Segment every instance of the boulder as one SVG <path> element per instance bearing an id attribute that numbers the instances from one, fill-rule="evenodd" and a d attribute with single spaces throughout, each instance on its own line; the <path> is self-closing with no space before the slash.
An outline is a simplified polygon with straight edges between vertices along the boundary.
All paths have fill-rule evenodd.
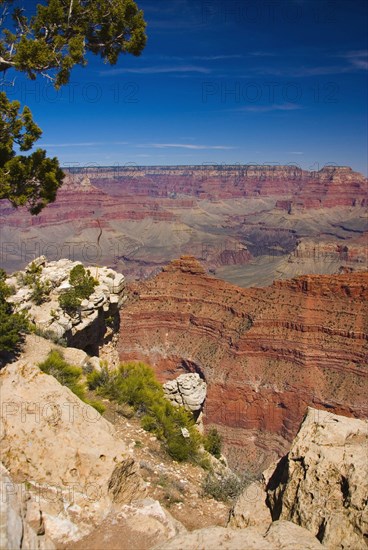
<path id="1" fill-rule="evenodd" d="M 169 539 L 179 534 L 187 533 L 185 528 L 180 522 L 173 518 L 169 512 L 162 507 L 158 501 L 150 499 L 143 499 L 128 505 L 124 505 L 116 512 L 112 513 L 90 534 L 73 545 L 73 550 L 100 550 L 103 548 L 114 548 L 148 550 L 157 545 L 162 544 Z"/>
<path id="2" fill-rule="evenodd" d="M 287 456 L 280 460 L 267 485 L 267 504 L 274 519 L 288 520 L 306 528 L 326 546 L 334 549 L 367 550 L 368 519 L 367 495 L 368 491 L 368 461 L 367 457 L 368 421 L 343 417 L 323 411 L 309 408 L 304 420 Z"/>
<path id="3" fill-rule="evenodd" d="M 181 534 L 173 538 L 164 544 L 156 546 L 154 550 L 212 550 L 216 549 L 229 550 L 321 550 L 323 547 L 319 541 L 307 530 L 288 521 L 277 521 L 271 525 L 263 536 L 257 529 L 251 527 L 244 529 L 233 529 L 221 527 L 213 527 L 196 530 L 190 533 Z"/>
<path id="4" fill-rule="evenodd" d="M 94 370 L 100 372 L 101 370 L 101 360 L 100 358 L 96 356 L 93 356 L 88 359 L 88 362 Z"/>
<path id="5" fill-rule="evenodd" d="M 264 484 L 259 481 L 255 481 L 246 488 L 238 498 L 234 506 L 230 512 L 228 526 L 234 528 L 242 528 L 255 527 L 261 532 L 265 534 L 272 520 L 270 511 L 266 504 L 266 494 Z"/>
<path id="6" fill-rule="evenodd" d="M 26 335 L 21 354 L 19 358 L 24 360 L 31 364 L 38 364 L 44 361 L 47 357 L 50 351 L 55 349 L 59 350 L 67 362 L 78 367 L 83 367 L 89 360 L 87 353 L 80 349 L 76 348 L 59 346 L 51 341 L 40 336 L 31 333 Z"/>
<path id="7" fill-rule="evenodd" d="M 260 533 L 251 528 L 242 530 L 238 529 L 235 530 L 222 527 L 210 527 L 193 531 L 189 533 L 176 536 L 167 542 L 157 546 L 153 550 L 213 550 L 217 549 L 226 550 L 278 550 L 265 540 Z"/>
<path id="8" fill-rule="evenodd" d="M 25 271 L 28 272 L 32 269 L 33 266 L 37 268 L 38 267 L 44 266 L 46 264 L 47 258 L 43 255 L 36 258 L 26 266 Z"/>
<path id="9" fill-rule="evenodd" d="M 0 444 L 2 449 L 3 462 L 16 482 L 25 484 L 38 498 L 37 515 L 42 509 L 45 531 L 55 540 L 64 542 L 77 539 L 87 534 L 105 517 L 114 504 L 127 503 L 144 495 L 144 485 L 132 456 L 125 444 L 117 435 L 113 426 L 108 422 L 93 408 L 79 400 L 67 387 L 63 386 L 53 377 L 43 373 L 38 367 L 21 360 L 7 366 L 0 373 L 2 407 Z"/>
<path id="10" fill-rule="evenodd" d="M 288 521 L 279 520 L 272 523 L 265 535 L 265 540 L 271 544 L 272 548 L 279 550 L 321 550 L 323 547 L 316 537 L 306 529 Z"/>
<path id="11" fill-rule="evenodd" d="M 44 534 L 42 523 L 42 518 L 38 512 L 38 524 L 34 530 L 28 521 L 28 512 L 29 504 L 31 499 L 30 494 L 25 492 L 23 484 L 15 484 L 12 480 L 6 468 L 0 462 L 0 550 L 17 550 L 22 548 L 24 550 L 55 550 L 55 546 L 51 540 Z"/>
<path id="12" fill-rule="evenodd" d="M 167 382 L 163 386 L 166 397 L 175 404 L 183 405 L 186 408 L 193 412 L 201 410 L 206 397 L 207 387 L 206 382 L 200 378 L 200 376 L 196 373 L 190 373 L 186 374 L 183 374 L 179 376 L 174 380 Z"/>

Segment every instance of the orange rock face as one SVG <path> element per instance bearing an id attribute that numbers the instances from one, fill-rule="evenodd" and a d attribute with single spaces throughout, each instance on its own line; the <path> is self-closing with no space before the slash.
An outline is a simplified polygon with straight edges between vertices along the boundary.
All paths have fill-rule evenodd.
<path id="1" fill-rule="evenodd" d="M 274 458 L 284 453 L 295 434 L 308 405 L 348 416 L 364 417 L 368 415 L 367 401 L 368 329 L 367 305 L 368 299 L 368 272 L 329 276 L 305 276 L 290 280 L 275 282 L 271 287 L 242 289 L 205 274 L 204 269 L 194 258 L 187 256 L 172 262 L 154 279 L 132 286 L 130 303 L 122 309 L 119 348 L 120 360 L 139 359 L 149 362 L 155 369 L 161 381 L 169 380 L 184 372 L 198 372 L 207 382 L 208 390 L 204 413 L 204 424 L 216 426 L 224 437 L 225 451 L 233 466 L 237 465 L 257 473 Z"/>

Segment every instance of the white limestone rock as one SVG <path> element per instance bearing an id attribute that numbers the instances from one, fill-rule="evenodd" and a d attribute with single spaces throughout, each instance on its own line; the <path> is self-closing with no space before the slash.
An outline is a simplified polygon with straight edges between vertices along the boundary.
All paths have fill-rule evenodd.
<path id="1" fill-rule="evenodd" d="M 288 520 L 306 528 L 326 546 L 338 550 L 367 550 L 368 518 L 368 421 L 349 418 L 332 414 L 328 412 L 309 408 L 306 416 L 287 456 L 281 459 L 269 480 L 267 488 L 267 502 L 274 519 Z"/>
<path id="2" fill-rule="evenodd" d="M 7 469 L 0 462 L 0 550 L 55 550 L 55 546 L 49 537 L 45 536 L 42 523 L 42 518 L 38 509 L 34 522 L 30 521 L 30 516 L 29 512 L 34 502 L 29 492 L 25 489 L 25 485 L 14 483 Z"/>
<path id="3" fill-rule="evenodd" d="M 206 398 L 207 386 L 205 381 L 201 379 L 198 373 L 190 373 L 186 374 L 182 374 L 174 380 L 167 382 L 163 386 L 166 397 L 175 404 L 182 405 L 193 412 L 201 410 L 205 399 Z"/>
<path id="4" fill-rule="evenodd" d="M 46 333 L 54 334 L 61 339 L 66 339 L 69 345 L 84 348 L 89 345 L 93 333 L 95 338 L 94 343 L 101 340 L 106 330 L 105 317 L 117 315 L 119 309 L 126 299 L 125 290 L 125 277 L 109 268 L 103 267 L 85 267 L 98 282 L 89 298 L 81 302 L 79 314 L 70 315 L 60 308 L 58 299 L 61 294 L 71 288 L 69 281 L 70 271 L 81 262 L 64 259 L 48 262 L 44 256 L 36 259 L 32 263 L 43 269 L 39 275 L 41 282 L 51 285 L 47 301 L 39 305 L 32 302 L 32 289 L 22 283 L 25 273 L 7 279 L 8 283 L 13 285 L 15 292 L 8 300 L 14 304 L 17 311 L 27 310 L 30 319 L 38 328 Z M 24 269 L 30 271 L 32 262 Z"/>

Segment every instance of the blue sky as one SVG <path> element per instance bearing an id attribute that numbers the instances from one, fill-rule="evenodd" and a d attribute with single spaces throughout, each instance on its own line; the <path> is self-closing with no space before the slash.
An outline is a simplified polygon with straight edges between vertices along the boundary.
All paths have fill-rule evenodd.
<path id="1" fill-rule="evenodd" d="M 138 0 L 138 4 L 146 13 L 148 42 L 141 57 L 123 56 L 115 67 L 103 64 L 98 58 L 91 57 L 87 69 L 74 69 L 71 84 L 56 93 L 46 80 L 29 81 L 18 75 L 10 95 L 29 105 L 44 133 L 40 145 L 46 148 L 49 155 L 58 156 L 63 165 L 85 166 L 89 164 L 113 165 L 202 164 L 254 163 L 297 164 L 304 168 L 320 168 L 327 164 L 348 165 L 367 174 L 367 2 L 357 0 Z"/>

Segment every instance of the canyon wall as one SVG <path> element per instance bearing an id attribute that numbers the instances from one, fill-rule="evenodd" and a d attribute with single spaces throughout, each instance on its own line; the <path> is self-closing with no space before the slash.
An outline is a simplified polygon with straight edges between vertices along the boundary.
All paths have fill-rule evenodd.
<path id="1" fill-rule="evenodd" d="M 367 417 L 368 318 L 366 314 L 368 295 L 368 272 L 329 276 L 305 276 L 285 281 L 276 281 L 271 287 L 242 289 L 207 275 L 203 267 L 192 256 L 171 262 L 155 279 L 132 285 L 130 301 L 121 311 L 119 350 L 121 360 L 136 359 L 145 360 L 153 366 L 162 381 L 169 380 L 184 372 L 197 372 L 206 380 L 208 389 L 204 412 L 204 424 L 216 426 L 224 437 L 225 451 L 233 467 L 238 464 L 256 473 L 262 471 L 272 457 L 281 456 L 288 448 L 308 405 L 349 416 Z"/>
<path id="2" fill-rule="evenodd" d="M 327 166 L 318 171 L 305 171 L 296 166 L 246 165 L 222 166 L 201 165 L 203 166 L 154 166 L 148 167 L 131 166 L 107 168 L 102 167 L 68 170 L 70 178 L 82 173 L 88 175 L 93 184 L 116 196 L 129 193 L 135 196 L 142 196 L 172 198 L 178 195 L 188 195 L 205 199 L 221 199 L 243 197 L 274 196 L 278 197 L 282 196 L 290 198 L 286 202 L 288 210 L 291 206 L 311 208 L 319 207 L 367 205 L 366 180 L 362 175 L 345 166 Z M 280 200 L 279 207 L 285 207 Z"/>
<path id="3" fill-rule="evenodd" d="M 160 268 L 179 255 L 192 255 L 204 263 L 205 267 L 229 281 L 246 287 L 260 284 L 259 274 L 264 275 L 261 284 L 268 284 L 277 277 L 286 278 L 305 273 L 337 273 L 341 267 L 355 270 L 367 267 L 367 195 L 367 179 L 347 167 L 326 167 L 314 172 L 304 171 L 295 166 L 203 166 L 97 167 L 66 169 L 66 177 L 55 202 L 49 205 L 37 216 L 31 216 L 25 208 L 13 209 L 7 201 L 0 201 L 1 229 L 0 262 L 7 271 L 20 270 L 35 257 L 44 255 L 50 260 L 68 259 L 96 265 L 106 265 L 124 273 L 128 280 L 142 279 L 157 273 Z M 318 255 L 297 248 L 300 241 L 310 243 L 311 252 L 317 245 Z M 293 266 L 288 259 L 293 253 L 298 254 Z M 286 262 L 281 265 L 278 260 L 281 256 Z"/>

